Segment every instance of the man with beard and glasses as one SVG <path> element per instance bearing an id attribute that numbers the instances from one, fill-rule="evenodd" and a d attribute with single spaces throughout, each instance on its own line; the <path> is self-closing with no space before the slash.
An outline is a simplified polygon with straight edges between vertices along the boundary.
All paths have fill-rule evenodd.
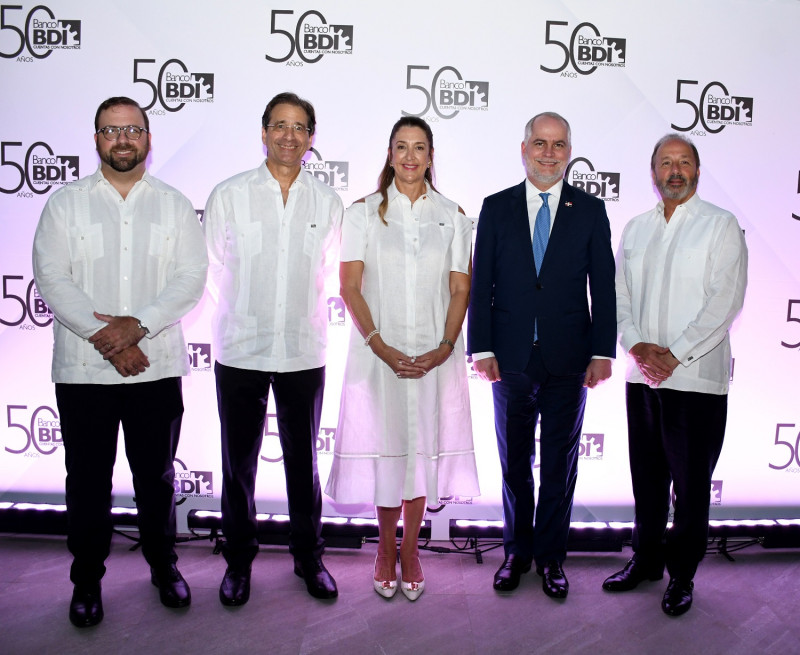
<path id="1" fill-rule="evenodd" d="M 505 560 L 493 578 L 495 590 L 513 591 L 534 561 L 546 595 L 565 599 L 570 588 L 562 567 L 566 552 L 587 390 L 610 377 L 615 348 L 614 260 L 610 242 L 610 227 L 603 201 L 569 185 L 562 179 L 571 155 L 570 125 L 558 114 L 546 112 L 533 117 L 526 126 L 521 151 L 527 175 L 525 182 L 485 198 L 478 222 L 467 333 L 474 369 L 482 379 L 492 382 L 496 434 L 503 478 L 504 538 Z M 535 455 L 535 429 L 540 416 L 540 484 L 537 505 L 534 501 L 533 463 Z"/>
<path id="2" fill-rule="evenodd" d="M 721 451 L 725 431 L 731 354 L 728 330 L 742 308 L 747 280 L 747 249 L 742 231 L 733 214 L 700 199 L 696 192 L 700 164 L 697 149 L 686 137 L 670 133 L 657 142 L 651 157 L 651 175 L 661 199 L 655 208 L 632 219 L 625 228 L 618 253 L 616 280 L 618 330 L 622 347 L 630 355 L 626 388 L 629 452 L 635 510 L 633 557 L 622 570 L 607 578 L 602 587 L 609 591 L 628 591 L 644 580 L 661 580 L 665 566 L 671 578 L 661 603 L 667 615 L 678 616 L 691 609 L 694 576 L 707 547 L 711 477 Z M 667 530 L 671 482 L 674 490 L 674 520 Z"/>
<path id="3" fill-rule="evenodd" d="M 111 503 L 112 478 L 120 423 L 123 427 L 126 455 L 131 469 L 143 555 L 151 568 L 151 582 L 159 589 L 161 603 L 171 608 L 190 605 L 190 589 L 176 567 L 175 538 L 174 465 L 183 411 L 181 377 L 190 373 L 180 320 L 197 304 L 203 294 L 208 263 L 202 230 L 192 205 L 180 192 L 148 174 L 145 161 L 151 148 L 148 117 L 133 99 L 113 96 L 100 105 L 95 116 L 95 142 L 101 165 L 96 172 L 52 193 L 44 209 L 34 238 L 33 267 L 37 289 L 55 316 L 52 372 L 65 452 L 68 547 L 73 556 L 70 578 L 75 584 L 68 617 L 78 627 L 94 626 L 103 619 L 101 584 L 112 536 Z"/>

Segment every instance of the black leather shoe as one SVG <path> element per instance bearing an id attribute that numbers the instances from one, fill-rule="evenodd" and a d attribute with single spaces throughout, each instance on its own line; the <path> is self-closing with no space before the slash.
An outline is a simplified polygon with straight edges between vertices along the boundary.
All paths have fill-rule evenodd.
<path id="1" fill-rule="evenodd" d="M 331 599 L 338 597 L 338 590 L 335 581 L 326 568 L 320 558 L 314 558 L 303 560 L 295 558 L 294 563 L 294 571 L 296 575 L 304 579 L 309 594 L 318 599 Z"/>
<path id="2" fill-rule="evenodd" d="M 537 573 L 543 577 L 543 590 L 546 595 L 552 598 L 566 598 L 569 590 L 569 583 L 564 573 L 560 562 L 553 560 L 541 567 L 537 567 Z"/>
<path id="3" fill-rule="evenodd" d="M 502 591 L 510 591 L 516 589 L 519 585 L 521 574 L 526 573 L 531 570 L 531 561 L 523 558 L 515 554 L 509 554 L 495 574 L 493 582 L 494 589 Z"/>
<path id="4" fill-rule="evenodd" d="M 188 585 L 174 563 L 166 567 L 157 569 L 151 567 L 151 581 L 159 590 L 160 600 L 162 604 L 168 607 L 175 608 L 185 607 L 189 605 L 191 601 L 191 593 Z"/>
<path id="5" fill-rule="evenodd" d="M 677 578 L 670 578 L 670 580 L 662 601 L 662 610 L 667 614 L 671 616 L 679 616 L 688 611 L 691 607 L 693 599 L 692 593 L 693 589 L 693 581 L 688 581 Z"/>
<path id="6" fill-rule="evenodd" d="M 659 568 L 648 568 L 633 558 L 628 561 L 623 569 L 610 576 L 603 582 L 602 587 L 604 590 L 617 592 L 631 590 L 637 587 L 639 583 L 646 580 L 653 581 L 659 580 L 663 578 L 663 567 Z"/>
<path id="7" fill-rule="evenodd" d="M 226 571 L 219 589 L 219 597 L 222 604 L 228 606 L 238 606 L 243 605 L 248 602 L 250 593 L 250 588 L 251 568 L 243 569 L 237 569 L 229 566 Z"/>
<path id="8" fill-rule="evenodd" d="M 99 624 L 102 620 L 104 616 L 101 595 L 101 588 L 99 582 L 95 585 L 84 586 L 75 584 L 69 610 L 69 618 L 72 624 L 79 628 L 84 627 L 90 627 Z"/>

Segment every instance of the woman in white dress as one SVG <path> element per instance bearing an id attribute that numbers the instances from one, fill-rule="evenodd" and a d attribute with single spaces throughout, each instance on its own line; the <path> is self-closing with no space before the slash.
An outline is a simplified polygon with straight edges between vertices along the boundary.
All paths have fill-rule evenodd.
<path id="1" fill-rule="evenodd" d="M 419 561 L 418 538 L 428 497 L 477 496 L 479 492 L 474 454 L 462 326 L 470 295 L 472 223 L 458 206 L 438 193 L 432 185 L 433 137 L 427 122 L 414 116 L 400 119 L 392 129 L 387 156 L 377 192 L 353 204 L 344 215 L 340 272 L 341 294 L 354 323 L 345 374 L 333 464 L 326 491 L 338 503 L 375 503 L 380 535 L 373 579 L 376 592 L 391 598 L 397 590 L 397 523 L 403 513 L 403 537 L 400 549 L 401 576 L 399 588 L 412 601 L 424 590 L 424 575 Z"/>

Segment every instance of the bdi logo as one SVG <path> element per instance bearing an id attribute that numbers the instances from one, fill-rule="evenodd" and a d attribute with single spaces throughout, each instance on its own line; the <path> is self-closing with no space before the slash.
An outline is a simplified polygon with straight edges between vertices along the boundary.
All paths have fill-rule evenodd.
<path id="1" fill-rule="evenodd" d="M 569 27 L 569 23 L 564 21 L 545 21 L 545 46 L 555 46 L 555 51 L 561 51 L 556 60 L 557 64 L 553 69 L 540 64 L 541 71 L 556 74 L 560 73 L 562 77 L 576 78 L 578 74 L 588 75 L 596 71 L 598 66 L 615 67 L 626 67 L 626 39 L 617 37 L 603 37 L 598 29 L 592 23 L 584 22 L 576 26 L 569 37 L 569 46 L 566 41 L 557 39 L 554 32 L 564 33 L 564 40 L 568 32 L 563 29 Z M 573 71 L 564 70 L 571 64 Z"/>
<path id="2" fill-rule="evenodd" d="M 424 117 L 432 109 L 435 115 L 425 118 L 430 122 L 435 122 L 441 119 L 452 119 L 461 111 L 488 111 L 489 81 L 480 81 L 464 80 L 460 72 L 452 66 L 441 67 L 431 78 L 415 71 L 429 71 L 430 66 L 408 65 L 405 90 L 414 90 L 422 94 L 424 101 L 423 110 L 416 112 L 402 110 L 402 116 Z M 412 76 L 425 82 L 425 87 L 412 82 Z"/>
<path id="3" fill-rule="evenodd" d="M 711 480 L 710 499 L 710 505 L 717 506 L 722 505 L 722 494 L 723 480 Z"/>
<path id="4" fill-rule="evenodd" d="M 213 475 L 211 471 L 201 471 L 189 470 L 183 461 L 177 458 L 173 461 L 176 466 L 175 471 L 174 486 L 175 496 L 181 500 L 176 500 L 176 505 L 180 505 L 188 498 L 213 498 Z M 180 469 L 176 468 L 180 465 Z"/>
<path id="5" fill-rule="evenodd" d="M 54 13 L 46 6 L 39 5 L 30 10 L 25 17 L 14 13 L 23 10 L 23 6 L 11 5 L 1 5 L 0 10 L 0 30 L 5 30 L 17 36 L 8 35 L 0 40 L 2 45 L 10 45 L 10 49 L 0 51 L 0 58 L 17 58 L 17 62 L 31 62 L 35 59 L 43 59 L 49 56 L 53 50 L 81 49 L 81 21 L 72 19 L 57 19 Z M 20 55 L 25 48 L 31 56 Z"/>
<path id="6" fill-rule="evenodd" d="M 672 123 L 672 129 L 685 132 L 689 131 L 695 136 L 706 136 L 706 133 L 719 133 L 727 126 L 752 126 L 754 101 L 752 97 L 730 95 L 727 89 L 722 83 L 715 81 L 708 83 L 699 95 L 698 102 L 690 99 L 696 89 L 684 89 L 698 84 L 697 80 L 677 80 L 676 104 L 685 104 L 691 107 L 691 121 L 683 127 Z M 702 125 L 703 130 L 695 129 L 699 121 Z"/>
<path id="7" fill-rule="evenodd" d="M 271 54 L 264 54 L 267 60 L 276 63 L 287 62 L 286 66 L 302 66 L 306 63 L 312 64 L 321 60 L 324 55 L 349 55 L 353 53 L 353 25 L 329 24 L 324 16 L 319 11 L 311 10 L 303 13 L 295 24 L 293 17 L 294 10 L 271 10 L 270 35 L 277 35 L 269 39 Z M 279 21 L 282 27 L 289 27 L 290 31 L 277 26 Z M 296 54 L 300 61 L 295 60 L 289 61 Z"/>
<path id="8" fill-rule="evenodd" d="M 303 165 L 306 171 L 325 184 L 338 191 L 348 191 L 349 166 L 349 162 L 345 161 L 328 161 L 324 160 L 316 149 L 312 148 L 310 151 L 316 159 L 311 159 L 307 161 L 303 161 Z"/>
<path id="9" fill-rule="evenodd" d="M 201 372 L 206 372 L 211 370 L 211 345 L 206 343 L 188 343 L 188 350 L 189 363 L 192 371 Z"/>
<path id="10" fill-rule="evenodd" d="M 28 147 L 23 159 L 20 153 L 13 153 L 14 149 L 23 147 L 23 142 L 3 141 L 0 145 L 0 168 L 14 169 L 0 172 L 0 193 L 13 194 L 23 198 L 33 198 L 34 194 L 43 195 L 50 191 L 53 186 L 65 185 L 79 179 L 79 157 L 72 155 L 57 155 L 47 143 L 40 141 L 34 143 Z"/>
<path id="11" fill-rule="evenodd" d="M 710 506 L 717 506 L 722 505 L 722 496 L 723 480 L 712 480 L 710 487 Z M 670 490 L 670 495 L 672 506 L 674 509 L 676 497 L 674 487 L 673 485 Z"/>
<path id="12" fill-rule="evenodd" d="M 341 297 L 338 296 L 328 297 L 327 303 L 328 309 L 328 315 L 329 325 L 334 326 L 345 326 L 345 305 Z"/>
<path id="13" fill-rule="evenodd" d="M 0 300 L 0 324 L 10 327 L 18 327 L 22 330 L 33 330 L 37 327 L 43 328 L 49 326 L 54 319 L 51 311 L 39 294 L 33 279 L 28 282 L 26 287 L 25 278 L 21 275 L 2 275 L 2 300 Z M 30 323 L 25 322 L 27 317 Z"/>
<path id="14" fill-rule="evenodd" d="M 143 109 L 151 115 L 163 115 L 167 112 L 176 112 L 182 109 L 188 102 L 200 102 L 209 103 L 214 101 L 214 73 L 192 73 L 181 60 L 172 58 L 165 62 L 160 68 L 156 78 L 149 77 L 141 74 L 142 69 L 147 65 L 156 63 L 156 59 L 133 59 L 133 82 L 146 85 L 150 90 L 150 97 L 148 101 L 139 102 Z M 160 105 L 161 109 L 155 107 L 156 103 Z"/>
<path id="15" fill-rule="evenodd" d="M 279 435 L 277 429 L 277 418 L 276 414 L 268 412 L 266 416 L 262 446 L 260 458 L 265 461 L 272 463 L 277 463 L 282 462 L 283 458 Z M 333 451 L 335 438 L 336 428 L 329 428 L 321 427 L 315 441 L 315 448 L 318 454 L 323 455 L 331 455 Z M 274 425 L 274 430 L 270 428 Z"/>
<path id="16" fill-rule="evenodd" d="M 579 446 L 579 458 L 583 460 L 599 460 L 603 459 L 604 445 L 604 433 L 583 433 Z"/>
<path id="17" fill-rule="evenodd" d="M 566 173 L 567 181 L 575 187 L 584 190 L 589 194 L 607 201 L 614 202 L 619 202 L 620 173 L 615 173 L 595 171 L 594 166 L 587 158 L 580 157 L 574 159 L 567 168 Z"/>
<path id="18" fill-rule="evenodd" d="M 24 435 L 24 439 L 18 440 L 23 445 L 17 449 L 6 446 L 5 451 L 12 454 L 20 454 L 24 456 L 37 458 L 41 455 L 49 455 L 54 453 L 63 443 L 59 416 L 55 410 L 47 406 L 39 406 L 29 414 L 25 413 L 29 410 L 27 405 L 7 405 L 7 425 L 10 430 L 20 430 Z M 33 450 L 28 452 L 32 445 Z"/>

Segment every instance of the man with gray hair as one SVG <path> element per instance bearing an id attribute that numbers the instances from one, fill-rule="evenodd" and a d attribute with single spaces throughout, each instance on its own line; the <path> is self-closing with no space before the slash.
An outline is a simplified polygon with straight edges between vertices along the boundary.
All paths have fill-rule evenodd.
<path id="1" fill-rule="evenodd" d="M 546 595 L 565 599 L 570 588 L 562 567 L 566 552 L 587 390 L 611 376 L 611 360 L 615 355 L 614 261 L 610 243 L 610 228 L 603 201 L 569 185 L 562 179 L 571 155 L 571 132 L 568 122 L 558 114 L 546 112 L 533 117 L 526 126 L 521 152 L 527 175 L 525 182 L 485 198 L 478 222 L 468 323 L 468 349 L 479 377 L 492 383 L 496 433 L 503 477 L 504 537 L 505 560 L 493 578 L 496 591 L 513 591 L 534 561 Z M 533 463 L 535 455 L 535 428 L 541 416 L 539 505 L 534 503 Z"/>
<path id="2" fill-rule="evenodd" d="M 700 164 L 697 149 L 686 137 L 670 133 L 657 142 L 651 157 L 651 175 L 661 199 L 655 208 L 632 219 L 625 228 L 618 253 L 616 280 L 618 328 L 622 347 L 629 355 L 626 392 L 630 465 L 635 506 L 633 557 L 623 569 L 605 580 L 602 587 L 609 591 L 628 591 L 644 580 L 661 580 L 665 565 L 671 579 L 662 600 L 662 611 L 675 617 L 689 611 L 693 597 L 693 577 L 707 547 L 711 477 L 721 451 L 725 431 L 731 354 L 728 330 L 742 308 L 747 280 L 747 250 L 742 231 L 733 214 L 700 199 L 696 193 Z M 671 482 L 674 490 L 674 520 L 667 531 Z"/>

